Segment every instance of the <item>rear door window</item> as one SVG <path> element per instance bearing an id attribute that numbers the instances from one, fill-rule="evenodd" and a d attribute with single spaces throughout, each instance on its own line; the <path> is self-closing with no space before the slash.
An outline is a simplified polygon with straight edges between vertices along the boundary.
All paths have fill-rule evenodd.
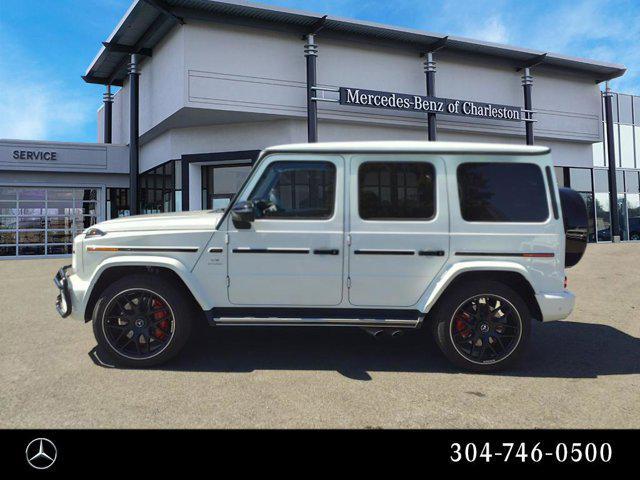
<path id="1" fill-rule="evenodd" d="M 422 162 L 365 162 L 360 166 L 358 174 L 358 204 L 360 217 L 365 220 L 429 220 L 435 216 L 435 170 L 433 164 Z"/>
<path id="2" fill-rule="evenodd" d="M 549 209 L 542 171 L 538 165 L 522 163 L 497 163 L 465 163 L 460 165 L 457 170 L 457 177 L 461 214 L 464 220 L 472 222 L 545 222 L 549 216 Z"/>

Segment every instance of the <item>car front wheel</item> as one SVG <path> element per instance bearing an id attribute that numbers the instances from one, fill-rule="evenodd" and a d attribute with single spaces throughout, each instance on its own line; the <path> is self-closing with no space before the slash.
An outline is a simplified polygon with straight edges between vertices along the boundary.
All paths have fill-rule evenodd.
<path id="1" fill-rule="evenodd" d="M 187 341 L 191 330 L 191 315 L 193 308 L 187 296 L 171 282 L 163 277 L 144 274 L 138 274 L 125 277 L 113 283 L 102 292 L 96 304 L 93 314 L 93 330 L 98 343 L 109 355 L 117 365 L 133 367 L 148 367 L 158 365 L 165 362 L 177 354 Z"/>
<path id="2" fill-rule="evenodd" d="M 437 344 L 448 359 L 458 367 L 475 372 L 491 372 L 510 367 L 519 357 L 527 344 L 530 334 L 531 315 L 527 306 L 520 295 L 504 284 L 493 281 L 461 283 L 450 292 L 446 292 L 445 296 L 436 308 L 434 322 L 434 331 Z"/>

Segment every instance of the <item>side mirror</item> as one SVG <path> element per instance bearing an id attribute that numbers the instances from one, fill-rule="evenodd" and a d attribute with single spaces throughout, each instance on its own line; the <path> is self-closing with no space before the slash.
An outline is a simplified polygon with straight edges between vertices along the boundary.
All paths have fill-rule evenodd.
<path id="1" fill-rule="evenodd" d="M 251 223 L 255 220 L 255 210 L 253 202 L 249 201 L 243 201 L 235 204 L 231 211 L 231 216 L 235 227 L 239 229 L 248 229 L 251 227 Z"/>

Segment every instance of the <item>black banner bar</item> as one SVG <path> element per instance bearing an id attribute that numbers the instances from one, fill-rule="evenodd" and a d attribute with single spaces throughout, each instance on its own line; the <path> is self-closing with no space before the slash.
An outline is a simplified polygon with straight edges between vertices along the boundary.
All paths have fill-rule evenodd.
<path id="1" fill-rule="evenodd" d="M 393 458 L 393 450 L 387 445 L 400 445 L 402 454 L 393 470 L 400 472 L 404 464 L 411 469 L 411 459 L 419 459 L 426 469 L 447 468 L 449 472 L 483 468 L 494 471 L 504 468 L 532 471 L 547 472 L 550 468 L 571 471 L 587 469 L 591 472 L 626 467 L 631 475 L 637 468 L 637 431 L 622 430 L 475 430 L 373 431 L 269 431 L 149 430 L 0 430 L 3 471 L 17 473 L 11 478 L 23 478 L 25 473 L 52 473 L 81 472 L 85 478 L 115 474 L 119 478 L 129 478 L 140 472 L 140 478 L 148 478 L 153 473 L 200 471 L 205 477 L 214 475 L 224 467 L 245 473 L 248 464 L 256 465 L 262 475 L 269 470 L 277 471 L 279 475 L 289 470 L 299 476 L 312 469 L 317 476 L 323 468 L 335 475 L 334 465 L 357 467 L 361 475 L 371 468 L 379 469 L 379 462 L 365 461 L 373 454 Z M 336 445 L 334 449 L 327 450 L 326 445 Z"/>
<path id="2" fill-rule="evenodd" d="M 464 100 L 443 98 L 409 94 L 378 91 L 346 87 L 340 87 L 339 103 L 343 105 L 372 108 L 378 108 L 460 116 L 509 121 L 523 121 L 523 116 L 521 107 Z"/>

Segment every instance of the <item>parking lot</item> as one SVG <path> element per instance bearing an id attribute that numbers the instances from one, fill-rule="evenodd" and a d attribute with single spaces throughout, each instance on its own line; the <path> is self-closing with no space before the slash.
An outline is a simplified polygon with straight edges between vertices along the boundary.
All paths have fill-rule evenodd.
<path id="1" fill-rule="evenodd" d="M 532 342 L 520 365 L 510 372 L 493 375 L 474 375 L 454 371 L 425 335 L 409 334 L 400 339 L 378 341 L 359 329 L 273 328 L 210 329 L 199 336 L 173 362 L 155 370 L 128 370 L 105 367 L 97 360 L 91 325 L 58 318 L 53 305 L 57 293 L 52 281 L 53 274 L 69 259 L 0 261 L 0 273 L 4 281 L 0 294 L 0 428 L 51 428 L 348 427 L 371 428 L 412 427 L 441 428 L 600 428 L 609 427 L 640 428 L 640 244 L 622 245 L 590 245 L 583 261 L 569 272 L 569 287 L 578 295 L 575 312 L 565 321 L 534 325 Z"/>

